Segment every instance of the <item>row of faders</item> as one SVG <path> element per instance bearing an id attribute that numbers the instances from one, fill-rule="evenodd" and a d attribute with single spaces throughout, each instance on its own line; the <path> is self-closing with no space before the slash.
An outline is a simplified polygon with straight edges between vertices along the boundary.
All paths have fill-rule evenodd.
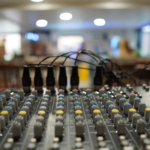
<path id="1" fill-rule="evenodd" d="M 97 102 L 93 94 L 92 93 L 92 89 L 90 93 L 90 89 L 86 89 L 86 99 L 89 110 L 90 111 L 91 117 L 93 121 L 93 123 L 95 127 L 97 137 L 98 145 L 99 150 L 109 150 L 105 141 L 105 133 L 106 127 L 105 123 L 103 119 L 103 117 L 101 113 L 100 107 L 99 107 Z"/>
<path id="2" fill-rule="evenodd" d="M 42 139 L 44 135 L 43 134 L 44 131 L 46 127 L 45 126 L 46 121 L 47 119 L 49 108 L 50 103 L 51 99 L 49 91 L 48 94 L 46 91 L 46 93 L 42 98 L 40 104 L 36 113 L 35 120 L 33 127 L 33 134 L 34 134 L 32 138 L 31 138 L 29 143 L 28 144 L 28 148 L 26 149 L 30 150 L 34 150 L 36 149 L 38 145 L 37 142 L 40 142 Z"/>
<path id="3" fill-rule="evenodd" d="M 105 109 L 106 113 L 108 113 L 108 115 L 111 121 L 114 125 L 114 128 L 117 129 L 117 132 L 119 136 L 120 134 L 121 144 L 123 147 L 123 149 L 135 149 L 138 147 L 142 145 L 145 148 L 143 149 L 149 150 L 150 144 L 148 141 L 150 140 L 148 139 L 147 138 L 147 133 L 149 137 L 150 136 L 149 133 L 146 128 L 146 120 L 147 122 L 149 121 L 150 113 L 150 108 L 146 108 L 146 104 L 143 102 L 141 102 L 141 98 L 136 92 L 132 93 L 130 93 L 129 98 L 129 100 L 126 99 L 124 95 L 126 95 L 124 92 L 120 91 L 121 92 L 115 94 L 114 93 L 114 91 L 110 92 L 105 91 L 105 89 L 100 89 L 99 94 L 100 92 L 101 102 Z M 131 135 L 129 136 L 133 137 L 130 139 L 134 140 L 136 137 L 138 142 L 139 139 L 139 143 L 137 142 L 137 144 L 135 143 L 137 147 L 136 148 L 134 148 L 134 146 L 129 144 L 128 140 L 126 140 L 127 131 L 129 132 L 133 131 Z M 111 96 L 108 94 L 114 94 L 115 100 L 110 99 Z M 141 142 L 140 140 L 141 138 L 142 140 Z"/>
<path id="4" fill-rule="evenodd" d="M 73 96 L 72 94 L 73 98 L 73 104 L 74 112 L 75 128 L 76 138 L 75 145 L 75 149 L 82 149 L 83 147 L 82 141 L 83 142 L 85 137 L 84 136 L 85 131 L 84 130 L 84 125 L 85 127 L 84 121 L 84 117 L 81 101 L 80 96 L 77 94 L 75 88 L 73 91 Z"/>
<path id="5" fill-rule="evenodd" d="M 23 96 L 22 94 L 24 92 L 20 90 L 19 92 L 18 90 L 18 94 L 17 94 L 10 95 L 10 90 L 5 90 L 5 94 L 4 95 L 0 95 L 0 107 L 1 111 L 0 116 L 0 131 L 3 135 L 5 128 L 6 130 L 5 126 L 7 126 L 12 119 L 13 117 L 20 108 L 22 104 L 21 103 L 22 99 L 23 101 Z M 21 93 L 20 96 L 19 93 L 20 93 Z"/>
<path id="6" fill-rule="evenodd" d="M 32 100 L 29 96 L 24 102 L 23 96 L 24 98 L 23 90 L 19 90 L 18 93 L 19 94 L 15 94 L 9 95 L 8 90 L 6 91 L 5 92 L 6 96 L 8 101 L 7 104 L 1 112 L 0 120 L 1 130 L 2 128 L 1 134 L 5 136 L 5 132 L 4 130 L 6 124 L 6 128 L 8 131 L 8 125 L 11 130 L 11 137 L 9 138 L 8 139 L 4 145 L 3 144 L 4 149 L 11 149 L 13 146 L 14 142 L 18 141 L 21 136 L 23 135 L 22 133 L 25 128 L 25 126 L 29 117 L 30 113 L 31 112 L 34 105 L 35 97 L 33 96 Z M 12 126 L 11 126 L 8 124 L 12 124 Z M 18 113 L 17 115 L 15 114 Z M 6 93 L 7 91 L 7 95 Z M 9 97 L 10 95 L 10 99 Z"/>
<path id="7" fill-rule="evenodd" d="M 52 150 L 58 150 L 59 148 L 59 142 L 61 142 L 63 140 L 64 132 L 65 115 L 66 111 L 65 113 L 66 107 L 65 109 L 66 105 L 66 98 L 64 94 L 64 90 L 60 90 L 59 93 L 56 105 L 55 122 L 55 133 L 54 137 L 55 136 L 53 141 Z"/>

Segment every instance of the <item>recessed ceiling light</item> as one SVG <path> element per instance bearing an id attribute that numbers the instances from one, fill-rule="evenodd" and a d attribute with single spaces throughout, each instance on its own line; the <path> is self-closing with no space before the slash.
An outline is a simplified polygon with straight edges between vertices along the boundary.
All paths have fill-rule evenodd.
<path id="1" fill-rule="evenodd" d="M 149 33 L 150 31 L 150 25 L 147 25 L 142 28 L 142 32 Z"/>
<path id="2" fill-rule="evenodd" d="M 100 18 L 94 20 L 94 24 L 97 26 L 102 26 L 106 24 L 104 23 L 106 23 L 104 19 Z"/>
<path id="3" fill-rule="evenodd" d="M 30 0 L 33 2 L 41 2 L 45 0 L 43 0 Z"/>
<path id="4" fill-rule="evenodd" d="M 72 14 L 70 13 L 64 13 L 60 14 L 60 19 L 63 20 L 71 20 L 72 18 Z"/>
<path id="5" fill-rule="evenodd" d="M 36 26 L 40 27 L 44 27 L 47 26 L 48 22 L 45 20 L 39 20 L 36 22 Z"/>

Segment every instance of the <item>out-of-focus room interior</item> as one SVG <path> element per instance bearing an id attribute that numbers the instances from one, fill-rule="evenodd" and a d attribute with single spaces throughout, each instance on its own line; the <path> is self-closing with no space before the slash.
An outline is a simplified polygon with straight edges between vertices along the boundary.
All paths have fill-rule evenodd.
<path id="1" fill-rule="evenodd" d="M 138 69 L 142 69 L 144 64 L 150 61 L 150 0 L 72 0 L 0 0 L 0 87 L 21 87 L 22 66 L 25 64 L 29 64 L 38 62 L 48 55 L 54 56 L 71 51 L 78 51 L 82 49 L 87 49 L 104 58 L 109 58 L 120 66 L 125 72 L 132 72 Z M 80 82 L 80 87 L 87 87 L 91 86 L 92 82 L 90 79 L 94 76 L 94 72 L 87 70 L 79 70 Z M 145 83 L 149 84 L 149 69 L 147 68 L 138 79 L 138 75 L 134 74 L 134 78 L 136 78 L 137 84 Z M 89 62 L 93 62 L 93 60 L 87 56 L 81 54 L 78 58 L 88 60 Z M 79 63 L 79 66 L 93 68 L 92 66 L 84 63 Z M 46 75 L 46 69 L 43 65 L 42 73 L 45 80 Z M 61 58 L 54 62 L 61 65 L 64 58 Z M 75 61 L 68 59 L 65 64 L 70 64 Z M 55 66 L 55 76 L 58 76 L 58 68 Z M 31 77 L 34 78 L 34 71 L 31 67 Z M 46 63 L 50 63 L 54 59 L 53 58 L 46 60 Z M 127 84 L 131 81 L 127 79 L 123 81 Z M 67 72 L 70 76 L 70 71 L 68 68 Z M 75 58 L 75 54 L 70 57 Z M 56 79 L 56 85 L 58 85 L 57 78 Z"/>

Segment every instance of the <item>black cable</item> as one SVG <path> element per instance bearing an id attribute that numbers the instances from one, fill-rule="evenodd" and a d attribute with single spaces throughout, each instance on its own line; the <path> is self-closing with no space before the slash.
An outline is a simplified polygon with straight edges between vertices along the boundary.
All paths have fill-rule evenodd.
<path id="1" fill-rule="evenodd" d="M 80 54 L 88 55 L 87 56 L 91 57 L 96 61 L 98 62 L 99 61 L 92 56 L 91 55 L 89 56 L 89 54 L 82 51 L 82 53 L 81 51 Z M 71 54 L 67 56 L 63 62 L 62 65 L 64 65 L 64 64 L 68 58 L 72 55 L 74 54 Z M 75 60 L 76 61 L 78 61 L 77 56 Z M 79 52 L 76 52 L 78 55 L 79 53 Z"/>
<path id="2" fill-rule="evenodd" d="M 83 69 L 88 70 L 95 71 L 95 69 L 86 68 L 80 67 L 77 68 L 79 69 Z M 33 63 L 35 64 L 28 64 L 31 65 L 38 65 L 38 63 Z M 68 67 L 72 68 L 74 66 L 65 66 L 63 67 Z M 51 66 L 61 66 L 56 64 L 54 65 Z M 50 65 L 48 64 L 39 64 L 42 65 Z"/>
<path id="3" fill-rule="evenodd" d="M 75 51 L 71 51 L 57 56 L 48 56 L 41 61 L 40 60 L 39 65 L 44 61 L 47 59 L 48 59 L 52 57 L 56 57 L 56 59 L 57 59 L 62 56 L 69 53 L 73 52 Z"/>

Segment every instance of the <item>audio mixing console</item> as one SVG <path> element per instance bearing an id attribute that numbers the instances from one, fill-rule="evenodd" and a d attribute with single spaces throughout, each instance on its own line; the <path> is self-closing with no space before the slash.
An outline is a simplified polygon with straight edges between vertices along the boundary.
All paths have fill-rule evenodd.
<path id="1" fill-rule="evenodd" d="M 1 110 L 0 117 L 0 146 L 1 150 L 138 150 L 150 150 L 150 127 L 149 123 L 150 113 L 150 107 L 144 102 L 148 102 L 150 94 L 148 86 L 138 87 L 133 88 L 128 85 L 125 87 L 109 87 L 106 85 L 95 91 L 89 88 L 90 89 L 80 89 L 80 91 L 74 89 L 66 94 L 63 89 L 59 89 L 55 94 L 51 94 L 51 90 L 45 90 L 40 95 L 35 89 L 26 95 L 22 89 L 3 89 L 0 94 L 0 106 Z"/>
<path id="2" fill-rule="evenodd" d="M 138 86 L 130 86 L 136 83 L 132 76 L 133 74 L 138 72 L 139 70 L 132 73 L 123 72 L 120 67 L 109 59 L 104 59 L 90 51 L 84 50 L 76 52 L 70 52 L 56 56 L 48 56 L 38 63 L 23 66 L 22 85 L 23 88 L 14 88 L 0 89 L 0 150 L 150 150 L 150 98 L 149 86 L 145 84 L 142 86 L 136 87 Z M 87 69 L 95 72 L 92 88 L 79 89 L 79 80 L 78 69 Z M 56 89 L 55 80 L 54 67 L 53 63 L 60 57 L 65 57 L 65 59 L 62 63 L 62 65 L 55 65 L 59 67 L 59 76 L 58 83 L 59 89 Z M 41 69 L 41 65 L 47 66 L 46 88 L 43 89 L 43 79 Z M 91 57 L 96 63 L 96 64 L 77 59 L 80 54 Z M 71 67 L 72 69 L 70 79 L 70 90 L 67 89 L 67 80 L 66 67 Z M 77 62 L 83 62 L 95 66 L 95 69 L 78 67 Z M 35 72 L 34 81 L 31 81 L 30 70 L 31 65 L 35 65 Z M 70 58 L 74 60 L 74 65 L 70 66 L 65 66 L 65 61 Z M 43 64 L 44 60 L 54 57 L 56 58 L 49 64 Z M 130 80 L 130 84 L 126 85 L 122 80 L 126 78 Z M 148 62 L 140 72 L 139 77 L 148 66 Z M 74 54 L 77 54 L 76 59 L 69 57 Z M 34 88 L 31 88 L 31 83 L 34 83 Z"/>

